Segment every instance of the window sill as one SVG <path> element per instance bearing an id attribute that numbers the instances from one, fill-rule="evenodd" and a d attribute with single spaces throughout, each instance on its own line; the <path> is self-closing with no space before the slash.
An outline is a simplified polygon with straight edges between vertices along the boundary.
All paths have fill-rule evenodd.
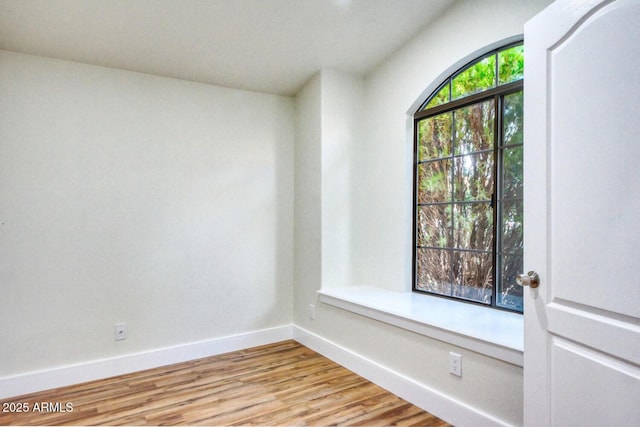
<path id="1" fill-rule="evenodd" d="M 523 315 L 488 308 L 442 298 L 410 292 L 396 292 L 368 286 L 356 286 L 352 287 L 321 289 L 318 293 L 321 302 L 445 342 L 519 366 L 523 366 Z"/>

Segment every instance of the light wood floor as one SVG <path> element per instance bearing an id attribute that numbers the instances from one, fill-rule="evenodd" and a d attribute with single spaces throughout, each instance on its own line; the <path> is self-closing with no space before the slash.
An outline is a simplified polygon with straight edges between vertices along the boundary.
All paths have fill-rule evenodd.
<path id="1" fill-rule="evenodd" d="M 121 376 L 3 400 L 1 410 L 16 410 L 16 404 L 29 407 L 26 413 L 0 412 L 0 425 L 203 425 L 355 425 L 378 426 L 386 425 L 409 426 L 449 426 L 445 422 L 427 413 L 294 341 L 278 343 Z M 62 412 L 68 403 L 72 405 L 72 412 Z"/>

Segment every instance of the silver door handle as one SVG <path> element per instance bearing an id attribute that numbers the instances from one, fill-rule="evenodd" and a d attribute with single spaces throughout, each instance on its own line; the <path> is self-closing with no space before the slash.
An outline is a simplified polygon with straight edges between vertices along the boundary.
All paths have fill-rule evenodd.
<path id="1" fill-rule="evenodd" d="M 521 286 L 529 286 L 532 288 L 537 288 L 540 283 L 540 279 L 538 274 L 534 271 L 530 271 L 526 274 L 520 274 L 516 276 L 516 283 Z"/>

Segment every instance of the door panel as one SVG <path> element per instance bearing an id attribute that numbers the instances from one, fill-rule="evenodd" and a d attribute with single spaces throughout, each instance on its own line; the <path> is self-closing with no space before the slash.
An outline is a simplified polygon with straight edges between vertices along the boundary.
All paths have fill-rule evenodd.
<path id="1" fill-rule="evenodd" d="M 524 420 L 526 426 L 607 425 L 640 426 L 640 283 L 638 271 L 640 261 L 640 107 L 640 0 L 558 0 L 525 26 L 525 218 L 525 268 L 540 273 L 540 287 L 525 291 Z"/>
<path id="2" fill-rule="evenodd" d="M 553 115 L 549 128 L 550 177 L 554 185 L 549 208 L 551 213 L 551 275 L 553 279 L 553 297 L 640 318 L 640 285 L 624 288 L 624 284 L 635 282 L 640 259 L 640 253 L 636 247 L 640 240 L 638 224 L 640 220 L 640 179 L 640 146 L 637 133 L 638 99 L 626 100 L 630 90 L 640 88 L 640 73 L 638 69 L 640 50 L 637 28 L 640 24 L 640 5 L 616 9 L 606 8 L 595 14 L 549 51 L 550 73 L 550 109 Z"/>
<path id="3" fill-rule="evenodd" d="M 617 320 L 609 313 L 598 314 L 591 310 L 572 307 L 568 301 L 561 301 L 548 304 L 546 311 L 549 332 L 559 336 L 570 337 L 574 340 L 592 348 L 600 349 L 602 352 L 640 365 L 640 339 L 638 339 L 638 329 L 631 321 Z"/>
<path id="4" fill-rule="evenodd" d="M 640 405 L 636 403 L 630 406 L 628 401 L 620 396 L 633 396 L 637 391 L 637 385 L 640 378 L 637 368 L 615 359 L 605 356 L 587 348 L 559 338 L 554 338 L 552 346 L 552 366 L 561 373 L 552 377 L 552 418 L 555 424 L 561 426 L 634 426 L 640 418 Z"/>

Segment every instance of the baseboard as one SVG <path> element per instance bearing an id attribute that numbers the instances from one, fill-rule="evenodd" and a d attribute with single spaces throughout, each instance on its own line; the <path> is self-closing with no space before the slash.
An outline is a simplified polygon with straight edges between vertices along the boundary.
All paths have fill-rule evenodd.
<path id="1" fill-rule="evenodd" d="M 293 339 L 363 377 L 415 405 L 456 426 L 490 427 L 501 426 L 508 426 L 509 424 L 464 403 L 454 398 L 400 374 L 300 327 L 293 326 Z"/>
<path id="2" fill-rule="evenodd" d="M 458 400 L 391 370 L 356 353 L 302 328 L 292 325 L 282 326 L 180 345 L 60 367 L 13 376 L 0 378 L 0 400 L 25 394 L 129 373 L 171 364 L 277 342 L 289 339 L 293 339 L 417 406 L 457 426 L 492 427 L 509 425 L 504 422 Z"/>
<path id="3" fill-rule="evenodd" d="M 292 325 L 277 327 L 206 340 L 103 359 L 72 365 L 0 378 L 0 399 L 31 393 L 35 392 L 114 376 L 215 355 L 257 346 L 278 342 L 292 338 Z"/>

